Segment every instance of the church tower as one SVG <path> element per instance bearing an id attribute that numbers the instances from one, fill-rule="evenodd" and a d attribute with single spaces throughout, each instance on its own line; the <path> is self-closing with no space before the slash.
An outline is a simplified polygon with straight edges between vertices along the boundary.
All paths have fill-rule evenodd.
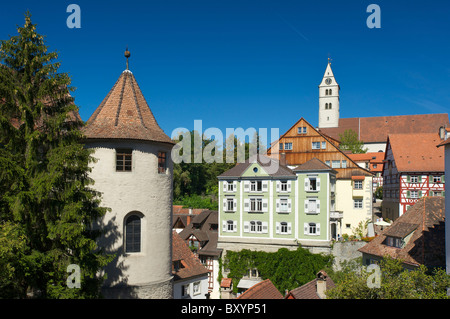
<path id="1" fill-rule="evenodd" d="M 320 85 L 319 86 L 319 128 L 339 127 L 339 94 L 340 88 L 334 76 L 333 72 L 331 68 L 331 62 L 329 58 L 327 67 L 324 76 Z"/>
<path id="2" fill-rule="evenodd" d="M 173 298 L 172 269 L 172 181 L 173 165 L 171 159 L 171 151 L 174 144 L 159 126 L 133 74 L 128 68 L 129 50 L 124 53 L 127 60 L 127 69 L 122 72 L 115 84 L 88 121 L 84 129 L 86 147 L 94 151 L 92 156 L 98 160 L 92 166 L 90 176 L 95 182 L 93 187 L 102 194 L 101 206 L 112 209 L 98 222 L 98 228 L 103 232 L 98 244 L 106 253 L 115 254 L 115 258 L 104 270 L 107 276 L 102 292 L 105 298 L 131 298 L 162 299 Z"/>

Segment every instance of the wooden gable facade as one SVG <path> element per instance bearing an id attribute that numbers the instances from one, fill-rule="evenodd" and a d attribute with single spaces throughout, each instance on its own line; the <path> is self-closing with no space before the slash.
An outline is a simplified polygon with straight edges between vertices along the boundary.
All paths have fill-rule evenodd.
<path id="1" fill-rule="evenodd" d="M 340 150 L 338 141 L 324 134 L 317 130 L 308 122 L 303 117 L 298 122 L 293 125 L 286 133 L 282 135 L 278 141 L 273 144 L 266 154 L 275 158 L 279 156 L 280 161 L 286 165 L 291 166 L 295 166 L 300 165 L 314 158 L 318 159 L 337 171 L 337 179 L 351 179 L 355 176 L 374 176 L 371 172 L 361 167 L 348 157 L 345 153 Z"/>

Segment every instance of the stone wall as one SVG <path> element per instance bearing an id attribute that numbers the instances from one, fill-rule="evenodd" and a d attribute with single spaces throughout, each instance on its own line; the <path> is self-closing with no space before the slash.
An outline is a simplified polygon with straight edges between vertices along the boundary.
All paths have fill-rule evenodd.
<path id="1" fill-rule="evenodd" d="M 334 243 L 332 250 L 332 255 L 335 257 L 333 266 L 335 270 L 340 270 L 340 263 L 344 261 L 350 261 L 356 258 L 362 257 L 362 253 L 357 250 L 367 244 L 367 242 L 361 241 L 351 241 L 349 242 L 338 242 Z"/>

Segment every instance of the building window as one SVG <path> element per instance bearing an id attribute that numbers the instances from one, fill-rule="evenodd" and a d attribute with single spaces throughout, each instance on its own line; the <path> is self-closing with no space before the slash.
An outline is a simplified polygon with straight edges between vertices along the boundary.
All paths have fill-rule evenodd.
<path id="1" fill-rule="evenodd" d="M 181 295 L 184 299 L 185 298 L 189 297 L 189 284 L 185 284 L 187 285 L 182 285 L 181 288 Z"/>
<path id="2" fill-rule="evenodd" d="M 320 179 L 317 177 L 307 177 L 305 180 L 305 190 L 308 191 L 320 191 Z"/>
<path id="3" fill-rule="evenodd" d="M 305 213 L 308 214 L 318 214 L 320 209 L 320 204 L 319 200 L 315 199 L 307 199 L 305 202 Z"/>
<path id="4" fill-rule="evenodd" d="M 312 142 L 312 149 L 320 149 L 321 143 L 319 142 Z"/>
<path id="5" fill-rule="evenodd" d="M 230 212 L 234 211 L 234 199 L 232 198 L 227 198 L 227 211 L 231 211 Z"/>
<path id="6" fill-rule="evenodd" d="M 197 295 L 201 293 L 201 288 L 200 281 L 196 281 L 198 282 L 194 282 L 193 285 L 193 294 L 196 295 Z"/>
<path id="7" fill-rule="evenodd" d="M 227 223 L 227 231 L 230 232 L 234 232 L 234 221 L 230 220 L 228 220 Z"/>
<path id="8" fill-rule="evenodd" d="M 361 199 L 354 199 L 354 208 L 357 209 L 362 209 L 363 207 L 363 200 Z"/>
<path id="9" fill-rule="evenodd" d="M 329 89 L 329 95 L 332 95 L 332 89 Z"/>
<path id="10" fill-rule="evenodd" d="M 125 226 L 125 251 L 128 253 L 135 253 L 141 251 L 141 218 L 136 215 L 131 215 L 126 219 Z"/>
<path id="11" fill-rule="evenodd" d="M 331 164 L 329 160 L 326 160 L 325 163 L 327 166 L 330 166 Z"/>
<path id="12" fill-rule="evenodd" d="M 288 150 L 292 150 L 292 143 L 285 143 L 285 148 L 283 149 Z"/>
<path id="13" fill-rule="evenodd" d="M 391 247 L 400 248 L 402 247 L 402 239 L 400 238 L 388 236 L 386 239 L 386 245 Z"/>
<path id="14" fill-rule="evenodd" d="M 283 150 L 283 143 L 279 143 L 279 149 L 282 150 Z"/>
<path id="15" fill-rule="evenodd" d="M 262 199 L 250 199 L 250 211 L 253 212 L 262 212 Z"/>
<path id="16" fill-rule="evenodd" d="M 262 181 L 252 181 L 250 184 L 250 191 L 253 192 L 261 192 L 262 190 Z"/>
<path id="17" fill-rule="evenodd" d="M 326 149 L 326 142 L 324 142 L 326 141 L 322 142 L 322 149 Z"/>
<path id="18" fill-rule="evenodd" d="M 282 198 L 279 203 L 280 203 L 280 211 L 283 212 L 287 212 L 288 210 L 288 199 Z"/>
<path id="19" fill-rule="evenodd" d="M 307 132 L 307 127 L 298 127 L 298 134 L 306 134 Z"/>
<path id="20" fill-rule="evenodd" d="M 441 183 L 441 176 L 433 176 L 433 183 Z"/>
<path id="21" fill-rule="evenodd" d="M 132 171 L 132 150 L 128 149 L 117 149 L 116 152 L 116 171 L 121 172 L 127 172 Z"/>
<path id="22" fill-rule="evenodd" d="M 280 184 L 280 190 L 283 192 L 287 192 L 288 190 L 288 182 L 286 181 L 281 181 Z"/>
<path id="23" fill-rule="evenodd" d="M 354 189 L 363 189 L 363 182 L 361 181 L 354 181 Z"/>
<path id="24" fill-rule="evenodd" d="M 342 168 L 347 168 L 347 160 L 342 160 Z"/>
<path id="25" fill-rule="evenodd" d="M 158 173 L 163 174 L 167 173 L 166 172 L 166 152 L 158 152 Z"/>
<path id="26" fill-rule="evenodd" d="M 340 168 L 340 161 L 338 160 L 333 160 L 332 163 L 332 168 Z"/>
<path id="27" fill-rule="evenodd" d="M 281 222 L 280 225 L 280 230 L 281 234 L 287 234 L 288 232 L 288 223 L 286 222 Z"/>
<path id="28" fill-rule="evenodd" d="M 410 183 L 418 183 L 419 181 L 419 180 L 418 176 L 411 176 L 410 179 Z"/>
<path id="29" fill-rule="evenodd" d="M 415 198 L 419 198 L 419 192 L 416 190 L 411 190 L 410 193 L 410 198 L 417 199 Z"/>

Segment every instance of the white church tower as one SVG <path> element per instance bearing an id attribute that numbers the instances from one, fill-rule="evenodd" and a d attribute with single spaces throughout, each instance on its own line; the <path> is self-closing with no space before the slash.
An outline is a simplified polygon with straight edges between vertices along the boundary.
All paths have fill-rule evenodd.
<path id="1" fill-rule="evenodd" d="M 172 181 L 173 165 L 171 159 L 171 149 L 175 145 L 159 126 L 142 93 L 133 74 L 128 68 L 128 59 L 130 55 L 128 50 L 124 53 L 127 58 L 127 68 L 120 76 L 113 87 L 90 118 L 84 129 L 86 147 L 94 150 L 93 157 L 97 159 L 89 176 L 95 181 L 93 188 L 102 193 L 102 206 L 110 208 L 97 227 L 103 232 L 98 244 L 105 251 L 117 256 L 105 269 L 107 276 L 102 292 L 105 298 L 131 298 L 162 299 L 173 298 L 172 267 Z"/>
<path id="2" fill-rule="evenodd" d="M 328 64 L 324 76 L 320 85 L 319 86 L 319 128 L 339 127 L 339 94 L 340 88 L 334 76 L 333 72 L 331 68 L 331 62 L 328 58 Z"/>

